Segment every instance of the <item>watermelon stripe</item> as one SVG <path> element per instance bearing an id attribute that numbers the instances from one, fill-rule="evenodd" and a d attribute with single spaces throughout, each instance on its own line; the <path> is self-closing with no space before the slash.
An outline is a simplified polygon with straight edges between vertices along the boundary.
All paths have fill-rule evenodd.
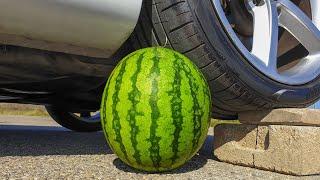
<path id="1" fill-rule="evenodd" d="M 125 73 L 125 70 L 127 61 L 125 59 L 121 64 L 120 71 L 115 81 L 116 81 L 114 91 L 115 92 L 112 96 L 113 103 L 112 106 L 112 112 L 113 118 L 112 127 L 115 133 L 115 141 L 119 143 L 121 150 L 124 155 L 125 159 L 130 163 L 127 152 L 124 145 L 122 141 L 122 138 L 120 132 L 121 126 L 120 122 L 120 118 L 118 112 L 116 108 L 118 103 L 120 102 L 119 94 L 122 82 L 122 79 Z"/>
<path id="2" fill-rule="evenodd" d="M 194 114 L 193 121 L 193 128 L 194 126 L 193 133 L 194 137 L 192 141 L 193 149 L 198 146 L 200 135 L 201 137 L 201 120 L 204 114 L 204 113 L 201 109 L 200 103 L 199 102 L 197 98 L 197 95 L 199 88 L 193 75 L 191 72 L 191 70 L 184 62 L 181 58 L 180 56 L 175 53 L 174 52 L 175 60 L 176 58 L 178 62 L 182 68 L 181 68 L 185 73 L 189 82 L 191 93 L 191 94 L 193 101 L 193 116 Z"/>
<path id="3" fill-rule="evenodd" d="M 171 103 L 172 115 L 173 123 L 175 127 L 174 134 L 173 133 L 174 138 L 172 143 L 172 147 L 173 155 L 171 159 L 172 160 L 172 164 L 174 164 L 178 158 L 178 154 L 179 150 L 178 151 L 179 143 L 180 133 L 182 129 L 183 118 L 182 113 L 182 108 L 181 89 L 181 81 L 180 68 L 181 68 L 178 63 L 178 59 L 175 59 L 175 61 L 173 65 L 175 70 L 174 75 L 174 81 L 172 85 L 172 91 L 167 92 L 171 97 L 172 95 Z"/>
<path id="4" fill-rule="evenodd" d="M 101 110 L 103 111 L 100 112 L 101 118 L 100 116 L 101 120 L 102 125 L 103 124 L 102 128 L 104 128 L 106 125 L 106 111 L 105 113 L 107 101 L 103 101 L 102 104 Z M 109 80 L 108 79 L 106 86 L 106 88 L 103 94 L 103 99 L 107 99 L 107 94 L 109 93 L 107 93 L 109 89 L 109 86 L 111 81 Z M 104 133 L 107 139 L 108 142 L 109 140 L 108 136 L 109 138 L 107 131 L 104 130 Z M 112 77 L 112 73 L 111 76 L 109 77 Z"/>
<path id="5" fill-rule="evenodd" d="M 159 144 L 160 148 L 159 152 L 161 157 L 162 157 L 160 165 L 162 167 L 172 166 L 172 162 L 171 158 L 173 155 L 171 144 L 174 138 L 173 135 L 175 128 L 172 122 L 173 122 L 171 115 L 171 103 L 170 101 L 172 97 L 167 92 L 172 90 L 172 84 L 174 80 L 174 75 L 173 60 L 172 62 L 173 57 L 172 53 L 167 53 L 158 49 L 159 57 L 160 58 L 159 65 L 160 72 L 158 84 L 159 89 L 158 98 L 157 104 L 160 110 L 160 116 L 157 122 L 158 123 L 157 136 L 161 137 Z M 154 54 L 151 55 L 154 56 Z M 168 146 L 169 143 L 169 148 Z"/>
<path id="6" fill-rule="evenodd" d="M 157 104 L 158 98 L 158 90 L 159 92 L 158 85 L 158 79 L 157 79 L 160 74 L 159 63 L 159 57 L 158 53 L 157 48 L 154 48 L 154 51 L 155 55 L 153 58 L 153 62 L 154 62 L 153 66 L 150 71 L 150 76 L 152 80 L 152 90 L 149 102 L 152 111 L 151 114 L 151 118 L 152 120 L 150 128 L 150 138 L 151 146 L 149 149 L 150 153 L 150 157 L 152 161 L 155 168 L 161 167 L 160 166 L 161 159 L 160 152 L 160 147 L 159 143 L 161 139 L 161 138 L 156 135 L 156 133 L 158 126 L 157 121 L 160 116 L 160 114 L 159 109 Z"/>
<path id="7" fill-rule="evenodd" d="M 107 101 L 106 101 L 108 93 L 109 92 L 111 79 L 113 78 L 115 71 L 114 69 L 110 75 L 106 85 L 106 87 L 103 94 L 103 98 L 101 98 L 106 100 L 102 102 L 101 110 L 103 110 L 100 112 L 101 118 L 101 123 L 103 124 L 102 128 L 106 127 L 107 125 L 107 121 L 106 123 L 107 118 L 106 109 L 107 111 L 106 107 Z M 129 55 L 125 58 L 124 59 L 123 61 L 127 61 L 130 58 L 136 54 L 131 54 Z M 109 138 L 108 132 L 104 130 L 104 133 L 109 144 L 110 144 L 109 140 L 108 136 Z M 119 63 L 116 67 L 115 69 L 117 69 L 117 67 L 121 65 L 121 63 Z"/>
<path id="8" fill-rule="evenodd" d="M 138 134 L 140 130 L 138 126 L 136 124 L 136 116 L 143 116 L 143 113 L 139 112 L 137 112 L 137 105 L 140 101 L 141 96 L 141 92 L 139 90 L 137 86 L 137 82 L 138 76 L 141 70 L 141 66 L 143 58 L 144 58 L 145 52 L 144 53 L 140 55 L 138 60 L 137 61 L 137 68 L 132 77 L 131 78 L 132 86 L 132 90 L 128 94 L 129 99 L 132 103 L 132 105 L 131 109 L 129 109 L 127 118 L 129 122 L 131 127 L 131 132 L 130 130 L 131 137 L 130 137 L 134 151 L 134 152 L 133 156 L 138 164 L 141 164 L 141 161 L 140 156 L 141 158 L 140 152 L 137 147 L 138 142 L 137 139 L 137 134 Z"/>

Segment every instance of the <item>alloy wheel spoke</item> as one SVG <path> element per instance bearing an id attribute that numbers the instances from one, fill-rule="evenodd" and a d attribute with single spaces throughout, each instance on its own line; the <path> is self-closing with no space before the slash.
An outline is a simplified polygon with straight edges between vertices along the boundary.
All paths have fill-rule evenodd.
<path id="1" fill-rule="evenodd" d="M 238 15 L 229 11 L 227 7 L 224 9 L 221 4 L 221 0 L 212 0 L 217 14 L 226 32 L 233 43 L 242 54 L 248 62 L 263 74 L 276 81 L 290 85 L 299 85 L 307 83 L 317 78 L 320 74 L 320 0 L 307 0 L 307 3 L 300 0 L 244 0 L 244 6 L 252 15 L 254 31 L 253 36 L 243 36 L 236 31 L 235 22 L 230 21 L 227 17 Z M 303 51 L 303 58 L 299 52 L 291 52 L 287 54 L 288 60 L 282 63 L 281 69 L 277 67 L 277 61 L 282 59 L 277 57 L 279 42 L 279 27 L 283 27 L 287 32 L 289 40 L 282 44 L 282 46 L 291 46 L 286 52 L 296 47 L 290 43 L 294 42 L 296 45 L 300 43 L 308 52 Z M 252 48 L 243 44 L 248 41 L 252 41 Z M 292 2 L 300 2 L 299 6 Z M 308 11 L 311 6 L 311 13 Z M 307 16 L 304 11 L 309 14 Z"/>
<path id="2" fill-rule="evenodd" d="M 320 32 L 318 28 L 316 27 L 317 20 L 313 21 L 316 22 L 315 25 L 310 18 L 300 9 L 293 3 L 289 0 L 279 0 L 278 5 L 280 9 L 279 20 L 279 25 L 286 29 L 289 32 L 308 50 L 311 55 L 316 54 L 318 54 L 320 50 Z M 319 17 L 318 16 L 318 11 L 316 11 L 313 16 Z M 320 3 L 314 3 L 317 5 Z M 320 0 L 316 0 L 314 1 L 318 1 Z"/>
<path id="3" fill-rule="evenodd" d="M 266 66 L 272 71 L 276 71 L 277 62 L 278 32 L 278 16 L 276 4 L 270 0 L 265 0 L 263 5 L 257 6 L 251 1 L 249 1 L 249 7 L 253 16 L 254 25 L 253 42 L 251 53 Z"/>
<path id="4" fill-rule="evenodd" d="M 320 29 L 320 1 L 318 0 L 310 0 L 312 15 L 312 20 L 314 24 L 315 24 L 319 31 Z"/>

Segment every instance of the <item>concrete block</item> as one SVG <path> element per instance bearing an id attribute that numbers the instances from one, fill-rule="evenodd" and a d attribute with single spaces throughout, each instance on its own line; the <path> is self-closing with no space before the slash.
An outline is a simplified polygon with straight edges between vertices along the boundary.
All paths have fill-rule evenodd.
<path id="1" fill-rule="evenodd" d="M 214 133 L 215 137 L 214 146 L 214 153 L 217 158 L 222 161 L 234 164 L 247 166 L 293 175 L 305 175 L 320 174 L 320 127 L 300 126 L 268 125 L 234 125 L 225 124 L 215 127 Z"/>
<path id="2" fill-rule="evenodd" d="M 314 109 L 306 109 L 288 108 L 284 108 L 282 109 L 267 110 L 257 111 L 249 111 L 243 112 L 239 114 L 239 121 L 244 124 L 249 124 L 270 125 L 292 125 L 313 126 L 320 126 L 320 110 Z"/>

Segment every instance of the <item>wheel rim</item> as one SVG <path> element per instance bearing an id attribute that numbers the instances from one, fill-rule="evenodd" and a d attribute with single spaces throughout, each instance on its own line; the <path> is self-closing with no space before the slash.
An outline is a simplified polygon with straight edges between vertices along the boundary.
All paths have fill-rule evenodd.
<path id="1" fill-rule="evenodd" d="M 235 29 L 232 24 L 232 14 L 225 11 L 224 0 L 213 0 L 213 4 L 217 14 L 224 28 L 232 41 L 241 53 L 248 61 L 252 65 L 263 74 L 276 81 L 290 85 L 300 85 L 305 84 L 317 78 L 320 74 L 320 0 L 309 0 L 310 18 L 300 7 L 289 0 L 259 0 L 257 4 L 257 0 L 244 0 L 246 10 L 251 14 L 252 18 L 253 34 L 249 37 L 242 37 Z M 289 49 L 284 46 L 292 46 L 282 40 L 279 47 L 279 42 L 284 34 L 280 35 L 280 30 L 284 30 L 294 38 L 306 50 L 306 54 L 302 57 L 292 56 L 290 62 L 284 66 L 279 66 L 284 56 L 280 56 L 279 49 Z M 291 54 L 301 55 L 301 53 L 293 53 Z M 286 56 L 289 54 L 287 50 Z M 296 60 L 291 62 L 292 59 Z"/>
<path id="2" fill-rule="evenodd" d="M 100 112 L 87 112 L 85 113 L 70 113 L 71 115 L 72 116 L 79 120 L 79 121 L 83 121 L 87 123 L 99 123 L 100 121 Z"/>

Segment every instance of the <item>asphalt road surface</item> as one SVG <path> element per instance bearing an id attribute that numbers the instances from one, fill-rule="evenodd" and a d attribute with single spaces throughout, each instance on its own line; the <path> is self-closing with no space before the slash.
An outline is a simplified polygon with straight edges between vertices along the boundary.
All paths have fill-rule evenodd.
<path id="1" fill-rule="evenodd" d="M 198 155 L 181 168 L 164 174 L 149 174 L 142 172 L 138 172 L 123 164 L 112 152 L 107 145 L 102 133 L 78 133 L 72 132 L 60 127 L 48 118 L 26 117 L 0 116 L 0 179 L 199 179 L 297 179 L 296 177 L 288 176 L 270 172 L 244 167 L 236 166 L 220 162 L 215 159 L 212 154 L 212 146 L 213 136 L 209 135 L 205 144 Z M 320 176 L 309 176 L 301 178 L 305 179 L 319 179 Z"/>

